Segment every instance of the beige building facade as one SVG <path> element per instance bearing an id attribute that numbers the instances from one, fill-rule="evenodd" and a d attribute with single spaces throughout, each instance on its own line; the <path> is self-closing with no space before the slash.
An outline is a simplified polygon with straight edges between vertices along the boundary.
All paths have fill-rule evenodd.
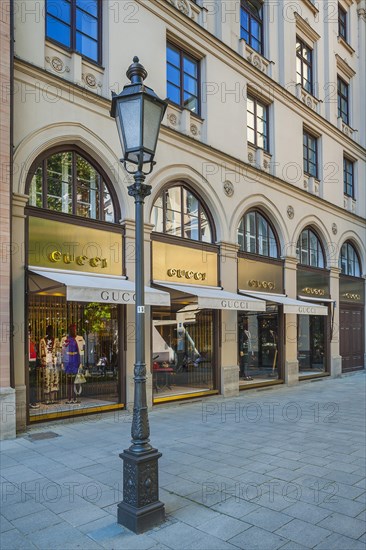
<path id="1" fill-rule="evenodd" d="M 75 1 L 14 1 L 14 88 L 12 205 L 6 206 L 8 180 L 2 180 L 2 235 L 11 227 L 11 294 L 9 309 L 1 307 L 3 323 L 14 323 L 12 342 L 2 340 L 2 420 L 5 437 L 14 436 L 15 421 L 19 432 L 38 421 L 129 407 L 133 400 L 134 324 L 133 292 L 134 270 L 134 204 L 126 189 L 131 180 L 120 164 L 120 147 L 114 120 L 110 117 L 111 91 L 119 92 L 126 83 L 125 71 L 136 54 L 148 72 L 147 84 L 169 102 L 159 139 L 154 170 L 148 179 L 153 191 L 145 202 L 145 251 L 146 255 L 148 387 L 149 404 L 215 394 L 231 396 L 244 389 L 276 383 L 294 384 L 319 376 L 335 376 L 365 367 L 366 181 L 366 111 L 364 107 L 366 72 L 366 0 L 343 0 L 339 2 L 281 1 L 148 0 L 121 2 L 89 0 L 80 7 Z M 48 342 L 48 355 L 42 364 L 40 340 Z M 0 297 L 6 307 L 10 280 Z M 10 263 L 3 263 L 5 287 Z M 84 375 L 86 383 L 76 384 L 75 376 Z M 2 127 L 2 142 L 12 134 Z M 6 413 L 15 390 L 12 414 Z"/>

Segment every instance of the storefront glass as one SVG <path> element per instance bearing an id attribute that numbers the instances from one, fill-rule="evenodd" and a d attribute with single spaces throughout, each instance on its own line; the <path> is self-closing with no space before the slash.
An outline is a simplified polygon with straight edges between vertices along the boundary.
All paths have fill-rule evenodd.
<path id="1" fill-rule="evenodd" d="M 72 413 L 77 410 L 108 406 L 121 402 L 118 330 L 118 306 L 109 304 L 91 303 L 67 302 L 65 296 L 57 296 L 32 294 L 29 299 L 28 308 L 29 340 L 28 354 L 29 368 L 29 399 L 31 420 L 42 420 L 46 415 Z"/>
<path id="2" fill-rule="evenodd" d="M 279 372 L 280 360 L 278 349 L 279 319 L 278 306 L 267 305 L 267 312 L 240 312 L 238 315 L 238 328 L 240 376 L 240 385 L 245 386 L 249 384 L 267 381 L 272 381 L 280 378 Z"/>
<path id="3" fill-rule="evenodd" d="M 214 375 L 214 324 L 215 313 L 210 310 L 202 310 L 182 304 L 175 304 L 173 308 L 159 308 L 152 311 L 153 322 L 152 327 L 152 334 L 153 394 L 155 399 L 164 397 L 194 393 L 213 390 L 215 386 Z"/>
<path id="4" fill-rule="evenodd" d="M 324 373 L 326 370 L 326 327 L 327 317 L 314 315 L 298 315 L 298 351 L 299 371 L 301 376 L 312 375 L 319 373 Z"/>

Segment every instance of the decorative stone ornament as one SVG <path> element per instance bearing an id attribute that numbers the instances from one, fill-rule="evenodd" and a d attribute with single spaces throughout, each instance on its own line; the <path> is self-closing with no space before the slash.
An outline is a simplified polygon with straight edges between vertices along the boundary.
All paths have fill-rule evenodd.
<path id="1" fill-rule="evenodd" d="M 171 125 L 175 126 L 177 123 L 177 116 L 173 113 L 169 113 L 167 117 L 169 122 L 170 122 Z"/>
<path id="2" fill-rule="evenodd" d="M 226 180 L 223 185 L 225 194 L 229 197 L 232 197 L 234 193 L 234 187 L 231 181 L 227 180 Z"/>
<path id="3" fill-rule="evenodd" d="M 334 223 L 332 225 L 332 232 L 335 236 L 336 235 L 338 231 L 337 225 L 338 224 Z"/>
<path id="4" fill-rule="evenodd" d="M 86 83 L 89 87 L 96 87 L 97 83 L 96 78 L 92 73 L 87 73 L 86 75 L 85 73 L 84 79 Z"/>
<path id="5" fill-rule="evenodd" d="M 193 18 L 194 17 L 190 4 L 189 0 L 169 0 L 169 2 L 185 15 L 191 18 Z"/>
<path id="6" fill-rule="evenodd" d="M 46 62 L 50 64 L 53 70 L 59 73 L 70 72 L 70 68 L 64 64 L 63 60 L 60 58 L 56 56 L 51 57 L 47 56 L 45 58 Z"/>
<path id="7" fill-rule="evenodd" d="M 287 215 L 289 219 L 293 219 L 294 217 L 294 210 L 293 206 L 289 205 L 287 208 Z"/>

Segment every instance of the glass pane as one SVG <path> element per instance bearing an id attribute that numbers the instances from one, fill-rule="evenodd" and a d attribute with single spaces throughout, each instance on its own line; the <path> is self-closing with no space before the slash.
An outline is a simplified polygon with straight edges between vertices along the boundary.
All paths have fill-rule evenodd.
<path id="1" fill-rule="evenodd" d="M 170 101 L 179 105 L 180 103 L 180 89 L 177 87 L 169 83 L 167 85 L 167 96 Z"/>
<path id="2" fill-rule="evenodd" d="M 71 47 L 71 31 L 70 26 L 57 20 L 48 14 L 46 22 L 46 33 L 47 37 L 54 40 L 67 47 Z"/>
<path id="3" fill-rule="evenodd" d="M 307 375 L 311 376 L 325 371 L 326 363 L 326 349 L 325 342 L 326 328 L 325 317 L 321 316 L 314 316 L 298 315 L 298 351 L 299 369 L 303 377 Z"/>
<path id="4" fill-rule="evenodd" d="M 213 339 L 214 329 L 214 315 L 213 311 L 203 310 L 194 312 L 186 323 L 185 316 L 179 310 L 183 308 L 186 303 L 177 303 L 175 309 L 161 308 L 154 310 L 152 314 L 153 319 L 152 338 L 153 376 L 153 393 L 158 397 L 168 396 L 176 394 L 181 395 L 199 390 L 211 390 L 214 386 L 213 369 L 215 364 Z"/>
<path id="5" fill-rule="evenodd" d="M 184 93 L 184 99 L 183 103 L 184 107 L 193 112 L 198 112 L 198 101 L 196 97 L 192 95 L 185 92 Z"/>
<path id="6" fill-rule="evenodd" d="M 145 148 L 151 151 L 155 151 L 158 137 L 159 133 L 162 111 L 160 104 L 156 102 L 146 99 L 144 99 L 144 107 L 143 130 L 143 144 Z"/>
<path id="7" fill-rule="evenodd" d="M 255 129 L 254 128 L 255 125 L 254 120 L 254 114 L 250 113 L 252 112 L 247 112 L 247 123 L 248 127 Z"/>
<path id="8" fill-rule="evenodd" d="M 88 36 L 84 35 L 77 31 L 76 36 L 76 48 L 78 52 L 87 57 L 95 61 L 98 61 L 98 44 L 95 40 L 88 37 Z"/>
<path id="9" fill-rule="evenodd" d="M 258 254 L 268 256 L 268 224 L 266 220 L 259 214 L 258 215 Z"/>
<path id="10" fill-rule="evenodd" d="M 269 252 L 269 256 L 272 257 L 278 257 L 277 243 L 273 232 L 271 228 L 269 226 L 269 245 L 270 247 Z"/>
<path id="11" fill-rule="evenodd" d="M 256 253 L 256 228 L 255 213 L 251 212 L 245 216 L 246 238 L 246 252 Z"/>
<path id="12" fill-rule="evenodd" d="M 212 237 L 210 225 L 208 220 L 206 216 L 202 211 L 201 213 L 201 234 L 200 239 L 204 242 L 212 242 Z"/>
<path id="13" fill-rule="evenodd" d="M 87 35 L 95 39 L 99 38 L 98 37 L 98 23 L 97 19 L 88 14 L 78 9 L 76 11 L 76 26 L 77 30 L 82 32 Z"/>
<path id="14" fill-rule="evenodd" d="M 166 204 L 168 209 L 174 210 L 181 211 L 181 187 L 171 187 L 173 188 L 169 188 L 166 192 Z"/>
<path id="15" fill-rule="evenodd" d="M 98 13 L 98 0 L 76 0 L 76 5 L 84 11 L 94 16 L 95 17 L 97 17 Z"/>
<path id="16" fill-rule="evenodd" d="M 76 211 L 77 215 L 94 219 L 100 219 L 99 204 L 99 176 L 95 169 L 86 160 L 79 156 L 77 156 L 77 198 Z"/>
<path id="17" fill-rule="evenodd" d="M 141 103 L 139 98 L 131 99 L 122 103 L 118 103 L 118 107 L 120 111 L 120 116 L 125 137 L 126 143 L 126 148 L 129 149 L 139 148 L 141 140 L 140 129 L 140 125 L 136 124 L 136 120 L 140 120 Z"/>
<path id="18" fill-rule="evenodd" d="M 179 69 L 168 63 L 167 66 L 167 79 L 170 83 L 174 84 L 179 87 L 180 85 L 180 73 Z"/>
<path id="19" fill-rule="evenodd" d="M 162 232 L 164 231 L 163 220 L 163 208 L 158 206 L 156 203 L 153 208 L 151 218 L 151 222 L 154 226 L 153 230 L 158 232 Z"/>
<path id="20" fill-rule="evenodd" d="M 198 63 L 193 60 L 186 57 L 184 57 L 183 60 L 183 68 L 184 72 L 191 76 L 196 78 L 197 76 L 197 64 Z"/>
<path id="21" fill-rule="evenodd" d="M 56 18 L 67 24 L 71 23 L 70 22 L 71 14 L 70 2 L 67 0 L 52 0 L 54 1 L 47 0 L 47 13 L 52 15 Z"/>
<path id="22" fill-rule="evenodd" d="M 198 217 L 187 213 L 183 215 L 183 228 L 184 232 L 183 236 L 190 239 L 199 240 L 199 224 Z"/>
<path id="23" fill-rule="evenodd" d="M 261 40 L 261 25 L 259 25 L 259 23 L 253 19 L 251 21 L 251 31 L 253 38 L 257 40 L 259 43 Z"/>
<path id="24" fill-rule="evenodd" d="M 173 65 L 174 65 L 179 68 L 180 66 L 180 56 L 178 51 L 170 46 L 168 46 L 167 49 L 167 61 Z"/>
<path id="25" fill-rule="evenodd" d="M 75 409 L 70 403 L 78 405 L 78 411 L 85 408 L 98 407 L 116 403 L 120 401 L 118 390 L 119 384 L 118 311 L 117 306 L 106 304 L 67 302 L 64 296 L 43 296 L 32 294 L 29 300 L 29 332 L 28 336 L 29 396 L 30 402 L 33 406 L 30 412 L 33 420 L 44 420 L 44 412 L 56 414 L 60 412 L 68 412 L 73 416 Z M 74 385 L 79 368 L 85 378 L 86 383 Z"/>
<path id="26" fill-rule="evenodd" d="M 189 93 L 190 94 L 197 96 L 198 91 L 197 84 L 197 80 L 185 74 L 184 77 L 184 91 Z"/>
<path id="27" fill-rule="evenodd" d="M 178 236 L 180 237 L 182 236 L 181 227 L 181 212 L 168 209 L 167 208 L 166 217 L 166 233 L 172 235 Z"/>
<path id="28" fill-rule="evenodd" d="M 240 222 L 238 229 L 238 234 L 237 232 L 238 238 L 238 242 L 240 249 L 240 250 L 244 251 L 245 250 L 244 239 L 244 223 L 243 218 Z"/>
<path id="29" fill-rule="evenodd" d="M 71 176 L 72 166 L 72 155 L 70 152 L 54 154 L 47 159 L 47 208 L 64 213 L 72 213 L 72 180 Z"/>
<path id="30" fill-rule="evenodd" d="M 42 176 L 43 171 L 41 166 L 39 166 L 34 176 L 33 176 L 29 191 L 29 205 L 37 207 L 42 208 L 43 204 L 42 200 L 43 196 L 42 187 L 43 187 Z"/>
<path id="31" fill-rule="evenodd" d="M 104 220 L 108 222 L 115 222 L 115 216 L 113 204 L 111 196 L 109 192 L 105 183 L 103 181 L 103 202 L 104 216 Z"/>
<path id="32" fill-rule="evenodd" d="M 183 189 L 183 211 L 188 213 L 192 213 L 194 216 L 198 216 L 198 211 L 199 203 L 196 197 L 191 193 L 185 189 Z"/>
<path id="33" fill-rule="evenodd" d="M 248 127 L 247 130 L 247 138 L 249 142 L 255 144 L 255 135 L 254 130 Z"/>

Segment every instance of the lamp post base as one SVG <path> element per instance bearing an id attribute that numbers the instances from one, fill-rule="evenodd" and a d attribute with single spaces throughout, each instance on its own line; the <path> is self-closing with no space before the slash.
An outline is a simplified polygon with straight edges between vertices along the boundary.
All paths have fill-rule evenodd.
<path id="1" fill-rule="evenodd" d="M 136 453 L 132 452 L 128 449 L 119 455 L 123 462 L 123 501 L 118 504 L 118 513 L 117 522 L 137 534 L 141 533 L 161 523 L 165 520 L 165 511 L 164 504 L 159 501 L 158 472 L 158 459 L 163 455 L 156 449 L 151 449 L 150 451 L 142 453 Z"/>

